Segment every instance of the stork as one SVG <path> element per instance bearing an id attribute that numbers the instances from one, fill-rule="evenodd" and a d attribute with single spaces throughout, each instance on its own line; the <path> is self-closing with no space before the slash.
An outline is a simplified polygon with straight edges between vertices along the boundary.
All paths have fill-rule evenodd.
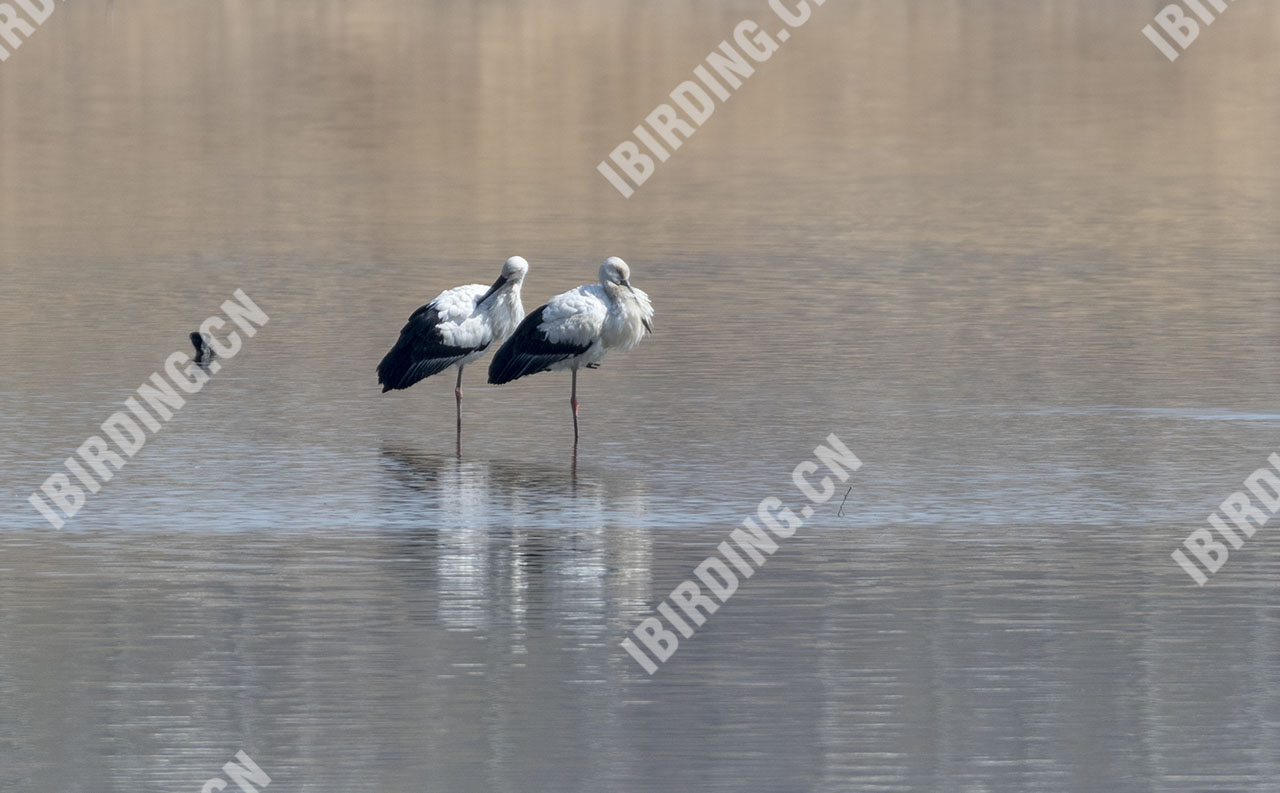
<path id="1" fill-rule="evenodd" d="M 630 267 L 620 258 L 610 256 L 599 269 L 599 284 L 584 285 L 556 296 L 527 316 L 490 362 L 488 382 L 492 384 L 503 384 L 525 376 L 548 371 L 572 370 L 571 405 L 573 413 L 575 446 L 579 436 L 578 414 L 579 403 L 575 393 L 579 368 L 597 368 L 609 350 L 632 350 L 652 329 L 653 308 L 647 294 L 630 285 Z"/>
<path id="2" fill-rule="evenodd" d="M 528 261 L 516 255 L 505 262 L 499 277 L 491 286 L 472 284 L 444 291 L 429 303 L 415 311 L 401 331 L 397 341 L 378 366 L 377 373 L 384 392 L 408 388 L 425 378 L 457 366 L 456 398 L 458 431 L 461 432 L 462 375 L 465 365 L 481 358 L 491 345 L 507 340 L 524 317 L 521 295 L 522 283 L 528 271 Z"/>

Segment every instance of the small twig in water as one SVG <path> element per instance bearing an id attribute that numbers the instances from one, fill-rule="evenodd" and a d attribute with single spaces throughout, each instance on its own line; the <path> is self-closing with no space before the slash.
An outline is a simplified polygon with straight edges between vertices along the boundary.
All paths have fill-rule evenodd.
<path id="1" fill-rule="evenodd" d="M 852 490 L 852 485 L 846 493 L 838 511 L 838 517 L 842 517 L 842 513 L 843 507 L 848 497 Z"/>

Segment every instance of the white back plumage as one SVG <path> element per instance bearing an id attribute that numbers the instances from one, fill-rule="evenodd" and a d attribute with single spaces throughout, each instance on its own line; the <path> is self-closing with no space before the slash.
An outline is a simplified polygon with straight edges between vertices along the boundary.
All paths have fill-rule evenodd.
<path id="1" fill-rule="evenodd" d="M 520 294 L 523 278 L 528 269 L 528 263 L 521 257 L 511 257 L 504 266 L 502 275 L 514 281 L 510 287 L 496 294 L 479 306 L 475 303 L 491 288 L 481 284 L 471 284 L 444 291 L 433 300 L 440 318 L 439 333 L 444 343 L 459 347 L 477 347 L 504 343 L 525 316 Z"/>

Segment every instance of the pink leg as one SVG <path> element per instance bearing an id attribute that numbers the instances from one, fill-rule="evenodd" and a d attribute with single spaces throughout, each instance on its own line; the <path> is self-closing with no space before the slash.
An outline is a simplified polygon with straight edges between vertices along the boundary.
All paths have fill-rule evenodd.
<path id="1" fill-rule="evenodd" d="M 463 396 L 463 392 L 461 386 L 462 382 L 463 366 L 459 366 L 457 382 L 455 389 L 455 393 L 457 408 L 457 427 L 460 435 L 461 430 L 461 404 Z"/>
<path id="2" fill-rule="evenodd" d="M 572 371 L 571 407 L 573 412 L 575 446 L 578 440 L 579 436 L 578 414 L 579 404 L 576 395 L 576 383 L 578 370 L 575 367 Z"/>

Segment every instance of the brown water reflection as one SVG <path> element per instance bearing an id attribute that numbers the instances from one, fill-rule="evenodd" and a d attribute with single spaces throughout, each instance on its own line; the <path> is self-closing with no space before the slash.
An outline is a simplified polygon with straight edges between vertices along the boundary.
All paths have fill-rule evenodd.
<path id="1" fill-rule="evenodd" d="M 241 747 L 285 790 L 757 790 L 1130 791 L 1267 790 L 1277 780 L 1276 545 L 1263 529 L 1203 591 L 1189 584 L 1167 553 L 1280 444 L 1276 301 L 1280 12 L 1265 3 L 1238 3 L 1171 65 L 1139 33 L 1164 2 L 830 2 L 629 201 L 619 198 L 594 165 L 744 17 L 767 14 L 765 2 L 282 0 L 68 2 L 0 70 L 0 571 L 0 790 L 77 791 L 195 790 Z M 582 379 L 583 443 L 574 457 L 564 377 L 542 375 L 508 388 L 469 387 L 462 445 L 455 439 L 450 381 L 381 396 L 372 369 L 409 312 L 444 287 L 474 281 L 516 252 L 531 261 L 526 305 L 590 279 L 606 254 L 623 255 L 657 307 L 658 335 Z M 617 643 L 766 494 L 788 497 L 790 468 L 833 431 L 865 461 L 843 516 L 823 510 L 653 679 L 644 678 Z M 246 289 L 273 320 L 59 535 L 46 529 L 24 498 L 236 288 Z"/>

